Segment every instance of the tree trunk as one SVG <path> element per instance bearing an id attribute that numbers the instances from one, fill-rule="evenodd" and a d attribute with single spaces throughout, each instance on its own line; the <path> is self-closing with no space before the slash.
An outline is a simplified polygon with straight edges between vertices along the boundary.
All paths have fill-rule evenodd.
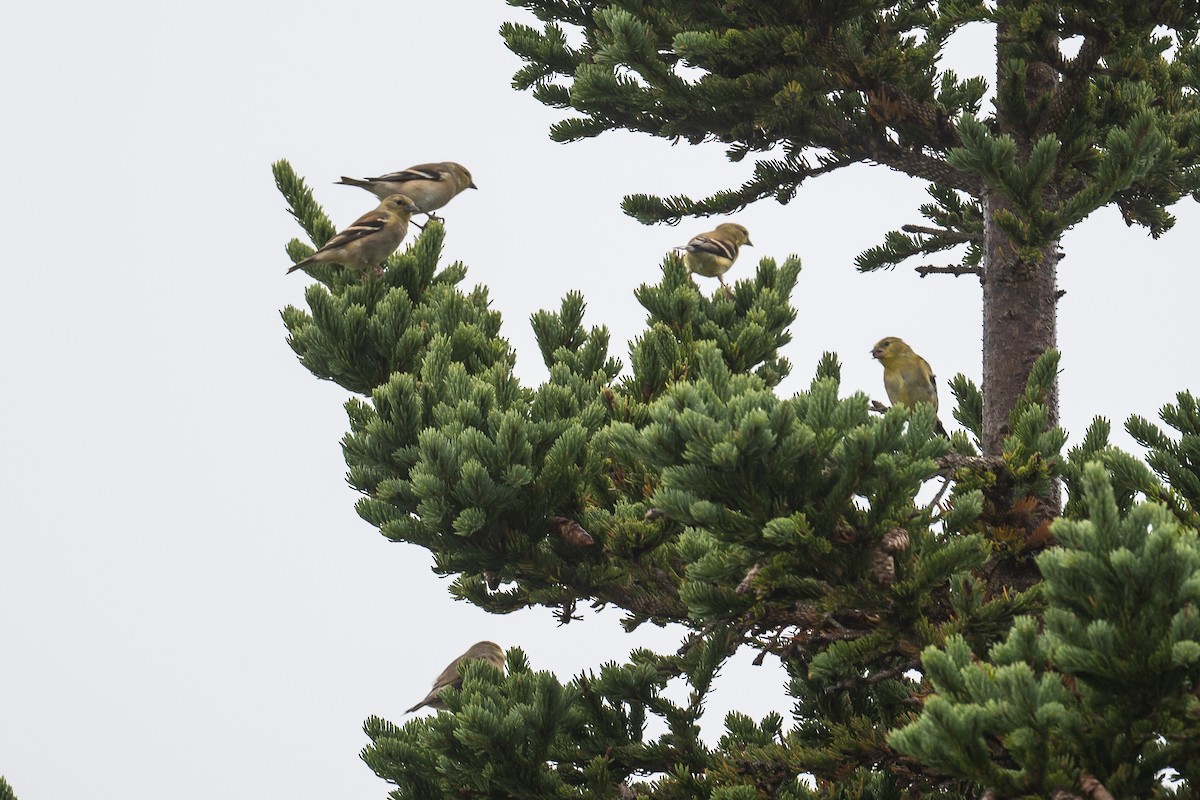
<path id="1" fill-rule="evenodd" d="M 983 279 L 983 443 L 985 456 L 1001 455 L 1003 438 L 1009 433 L 1009 417 L 1018 399 L 1024 391 L 1032 365 L 1047 350 L 1056 346 L 1056 323 L 1058 243 L 1054 242 L 1042 249 L 1037 263 L 1022 262 L 1011 240 L 995 222 L 995 212 L 1005 208 L 1006 199 L 989 192 L 983 199 L 985 226 L 985 267 Z M 1057 382 L 1047 399 L 1051 426 L 1058 422 Z M 1060 505 L 1057 484 L 1052 498 L 1045 498 L 1056 510 Z"/>

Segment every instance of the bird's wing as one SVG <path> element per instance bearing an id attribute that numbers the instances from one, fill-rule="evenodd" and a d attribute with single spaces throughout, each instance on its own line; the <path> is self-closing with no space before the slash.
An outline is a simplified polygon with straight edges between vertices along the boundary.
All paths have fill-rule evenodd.
<path id="1" fill-rule="evenodd" d="M 462 658 L 461 656 L 450 663 L 441 673 L 434 682 L 435 691 L 439 687 L 456 683 L 460 679 L 458 668 Z"/>
<path id="2" fill-rule="evenodd" d="M 342 246 L 377 233 L 385 228 L 389 220 L 388 215 L 372 212 L 357 220 L 348 227 L 331 238 L 321 249 L 324 250 Z"/>
<path id="3" fill-rule="evenodd" d="M 367 179 L 378 182 L 403 182 L 417 180 L 442 181 L 447 179 L 448 173 L 438 164 L 421 164 L 403 170 Z"/>
<path id="4" fill-rule="evenodd" d="M 736 258 L 738 250 L 737 245 L 702 234 L 690 240 L 685 249 L 691 252 L 705 252 L 732 260 Z"/>
<path id="5" fill-rule="evenodd" d="M 923 374 L 927 376 L 930 401 L 936 411 L 939 405 L 938 400 L 938 393 L 936 377 L 927 361 L 924 358 L 918 357 L 920 364 L 923 368 Z"/>

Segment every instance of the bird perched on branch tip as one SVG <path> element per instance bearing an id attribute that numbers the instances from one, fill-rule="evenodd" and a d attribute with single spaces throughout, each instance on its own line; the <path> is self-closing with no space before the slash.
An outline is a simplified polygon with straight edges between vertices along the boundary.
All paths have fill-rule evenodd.
<path id="1" fill-rule="evenodd" d="M 936 412 L 938 408 L 937 386 L 936 379 L 928 362 L 914 352 L 908 344 L 896 337 L 885 337 L 875 344 L 870 354 L 882 363 L 884 370 L 884 385 L 891 404 L 913 408 L 918 403 L 923 402 L 931 404 Z M 936 431 L 939 435 L 949 436 L 940 420 L 936 419 Z"/>
<path id="2" fill-rule="evenodd" d="M 477 189 L 470 173 L 465 167 L 455 162 L 438 162 L 416 165 L 403 170 L 365 179 L 358 179 L 344 176 L 336 183 L 360 187 L 382 198 L 394 193 L 400 193 L 410 197 L 420 210 L 432 219 L 438 219 L 432 212 L 444 206 L 457 195 L 467 189 Z"/>
<path id="3" fill-rule="evenodd" d="M 446 687 L 461 688 L 462 680 L 459 668 L 463 662 L 475 659 L 483 659 L 499 670 L 503 671 L 505 663 L 504 651 L 495 643 L 488 641 L 482 641 L 473 645 L 464 653 L 452 661 L 441 673 L 434 682 L 433 689 L 419 702 L 404 713 L 411 713 L 425 706 L 440 709 L 445 707 L 439 696 Z"/>
<path id="4" fill-rule="evenodd" d="M 717 277 L 722 287 L 725 287 L 723 276 L 730 268 L 737 258 L 741 246 L 753 246 L 746 228 L 738 223 L 721 223 L 714 230 L 694 236 L 687 244 L 674 249 L 684 251 L 683 260 L 689 271 L 706 277 Z"/>
<path id="5" fill-rule="evenodd" d="M 382 264 L 398 247 L 406 235 L 408 222 L 412 214 L 420 210 L 409 197 L 399 194 L 393 194 L 385 198 L 376 209 L 362 216 L 345 229 L 337 233 L 312 255 L 293 265 L 286 272 L 290 273 L 305 267 L 322 263 L 335 263 L 347 268 L 365 272 L 371 269 L 382 269 Z"/>

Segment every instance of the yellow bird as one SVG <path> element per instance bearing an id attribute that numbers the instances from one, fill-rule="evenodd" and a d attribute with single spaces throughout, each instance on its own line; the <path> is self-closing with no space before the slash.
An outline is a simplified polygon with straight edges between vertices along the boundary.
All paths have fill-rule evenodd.
<path id="1" fill-rule="evenodd" d="M 885 337 L 875 344 L 870 354 L 882 363 L 884 370 L 884 385 L 891 404 L 911 408 L 922 402 L 931 404 L 936 412 L 938 408 L 937 386 L 936 379 L 928 362 L 913 351 L 909 345 L 897 337 Z M 936 422 L 936 432 L 943 436 L 948 436 L 939 418 Z"/>
<path id="2" fill-rule="evenodd" d="M 697 235 L 686 244 L 675 248 L 684 251 L 683 260 L 689 271 L 706 277 L 716 277 L 724 288 L 723 274 L 728 271 L 738 256 L 740 245 L 753 246 L 747 229 L 742 225 L 734 223 L 721 223 L 712 231 Z"/>
<path id="3" fill-rule="evenodd" d="M 422 700 L 405 712 L 407 714 L 415 711 L 424 706 L 440 709 L 445 707 L 439 696 L 446 687 L 461 688 L 462 682 L 459 666 L 465 661 L 475 659 L 483 659 L 499 670 L 503 671 L 505 663 L 504 651 L 495 643 L 488 641 L 482 641 L 473 645 L 464 653 L 452 661 L 441 673 L 435 681 L 432 689 Z"/>
<path id="4" fill-rule="evenodd" d="M 410 197 L 420 210 L 432 219 L 437 218 L 431 213 L 444 206 L 458 194 L 467 189 L 477 189 L 470 173 L 465 167 L 455 162 L 437 162 L 417 165 L 403 170 L 365 179 L 359 179 L 343 176 L 336 183 L 360 187 L 371 192 L 382 199 L 393 193 L 399 193 Z"/>
<path id="5" fill-rule="evenodd" d="M 334 263 L 363 272 L 373 269 L 381 270 L 383 262 L 396 250 L 406 235 L 408 222 L 412 214 L 421 211 L 409 197 L 398 194 L 394 194 L 385 198 L 376 209 L 362 216 L 348 227 L 335 235 L 313 254 L 289 268 L 288 273 L 312 265 L 322 263 Z"/>

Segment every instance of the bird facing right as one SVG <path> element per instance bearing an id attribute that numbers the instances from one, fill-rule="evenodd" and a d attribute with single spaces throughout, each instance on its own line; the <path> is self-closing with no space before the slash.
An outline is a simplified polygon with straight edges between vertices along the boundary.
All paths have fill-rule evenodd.
<path id="1" fill-rule="evenodd" d="M 746 228 L 738 223 L 721 223 L 712 231 L 700 234 L 691 239 L 686 245 L 675 248 L 684 251 L 683 260 L 689 271 L 707 277 L 716 277 L 724 288 L 723 274 L 728 271 L 738 256 L 740 245 L 753 246 Z"/>
<path id="2" fill-rule="evenodd" d="M 937 386 L 936 379 L 928 362 L 913 351 L 909 345 L 897 337 L 885 337 L 875 344 L 870 354 L 880 361 L 884 368 L 884 383 L 889 400 L 894 405 L 901 405 L 911 409 L 918 403 L 923 402 L 931 404 L 936 412 L 938 408 Z M 943 436 L 948 436 L 941 421 L 936 419 L 936 432 Z"/>
<path id="3" fill-rule="evenodd" d="M 385 198 L 376 209 L 362 216 L 348 227 L 336 234 L 309 257 L 293 265 L 287 272 L 293 272 L 304 267 L 322 263 L 334 263 L 366 273 L 370 269 L 381 270 L 383 262 L 396 250 L 406 235 L 408 222 L 412 214 L 420 210 L 409 197 L 399 194 L 393 194 Z"/>
<path id="4" fill-rule="evenodd" d="M 434 682 L 433 688 L 422 700 L 405 712 L 407 714 L 415 711 L 424 706 L 440 709 L 445 707 L 439 696 L 446 687 L 461 688 L 462 680 L 459 668 L 464 661 L 481 658 L 503 672 L 505 663 L 504 651 L 495 643 L 488 641 L 482 641 L 473 645 L 464 653 L 452 661 L 440 674 Z"/>
<path id="5" fill-rule="evenodd" d="M 465 167 L 455 162 L 437 162 L 417 165 L 403 170 L 365 179 L 358 179 L 344 176 L 336 183 L 360 187 L 382 198 L 394 193 L 401 193 L 411 198 L 421 211 L 433 218 L 432 212 L 444 206 L 452 199 L 466 189 L 477 189 L 470 173 Z"/>

